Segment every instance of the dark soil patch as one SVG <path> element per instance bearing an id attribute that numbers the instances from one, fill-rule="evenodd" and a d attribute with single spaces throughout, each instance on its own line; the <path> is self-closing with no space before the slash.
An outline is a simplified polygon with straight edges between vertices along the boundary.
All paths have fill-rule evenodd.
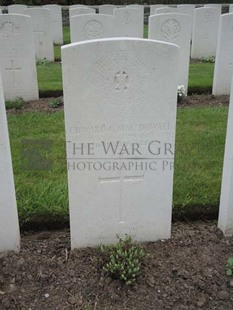
<path id="1" fill-rule="evenodd" d="M 228 106 L 229 104 L 229 96 L 215 96 L 208 94 L 210 95 L 194 95 L 185 97 L 178 105 L 178 107 L 203 107 L 201 106 L 208 107 L 215 107 Z M 49 102 L 55 98 L 51 97 L 53 98 L 45 98 L 34 101 L 32 101 L 25 103 L 21 109 L 14 109 L 8 110 L 6 111 L 10 114 L 19 114 L 27 112 L 41 112 L 48 113 L 55 112 L 59 111 L 63 109 L 63 104 L 61 105 L 57 108 L 50 108 L 49 106 Z M 63 97 L 59 97 L 60 100 L 63 101 Z"/>
<path id="2" fill-rule="evenodd" d="M 92 309 L 121 310 L 125 309 L 138 310 L 148 309 L 159 310 L 192 310 L 197 309 L 214 310 L 233 310 L 233 289 L 230 285 L 230 280 L 226 275 L 225 264 L 228 258 L 233 256 L 233 238 L 226 238 L 217 230 L 215 225 L 211 223 L 175 223 L 173 227 L 173 231 L 171 240 L 143 244 L 148 256 L 144 259 L 141 274 L 136 285 L 132 287 L 124 286 L 118 281 L 105 276 L 101 271 L 102 261 L 98 250 L 89 248 L 70 251 L 69 230 L 51 232 L 31 233 L 24 234 L 22 238 L 22 248 L 20 254 L 11 253 L 0 256 L 0 309 L 34 309 L 39 310 Z"/>
<path id="3" fill-rule="evenodd" d="M 228 106 L 229 104 L 229 96 L 223 95 L 225 96 L 216 96 L 209 94 L 205 95 L 193 95 L 185 97 L 182 100 L 178 105 L 178 107 L 186 107 L 184 108 L 191 107 L 215 107 Z"/>
<path id="4" fill-rule="evenodd" d="M 63 110 L 63 98 L 62 97 L 58 97 L 56 98 L 52 97 L 50 98 L 45 98 L 33 101 L 30 101 L 26 103 L 19 109 L 9 109 L 8 108 L 7 113 L 12 114 L 21 114 L 27 112 L 40 112 L 49 113 L 56 112 L 62 110 Z M 49 102 L 54 99 L 56 99 L 62 102 L 62 104 L 58 106 L 60 107 L 55 108 L 51 108 L 49 105 Z"/>

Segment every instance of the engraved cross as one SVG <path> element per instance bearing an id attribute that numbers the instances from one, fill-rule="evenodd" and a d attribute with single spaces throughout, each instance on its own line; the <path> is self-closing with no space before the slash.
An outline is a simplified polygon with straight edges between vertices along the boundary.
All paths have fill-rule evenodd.
<path id="1" fill-rule="evenodd" d="M 21 68 L 17 68 L 15 65 L 15 61 L 13 60 L 11 60 L 11 67 L 9 68 L 4 69 L 7 71 L 9 71 L 13 73 L 13 83 L 14 85 L 18 84 L 16 82 L 16 72 L 21 70 Z"/>
<path id="2" fill-rule="evenodd" d="M 142 175 L 138 175 L 124 176 L 120 175 L 119 177 L 99 177 L 99 182 L 100 184 L 113 183 L 120 183 L 120 191 L 119 208 L 119 223 L 125 223 L 124 209 L 123 205 L 124 203 L 122 200 L 122 192 L 124 184 L 124 182 L 142 182 L 144 179 L 144 174 Z"/>

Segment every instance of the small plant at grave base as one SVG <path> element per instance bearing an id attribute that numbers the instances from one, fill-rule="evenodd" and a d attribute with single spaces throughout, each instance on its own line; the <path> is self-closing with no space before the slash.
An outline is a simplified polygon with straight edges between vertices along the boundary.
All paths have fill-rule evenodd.
<path id="1" fill-rule="evenodd" d="M 7 100 L 5 101 L 5 105 L 7 110 L 10 109 L 21 109 L 22 107 L 25 103 L 23 99 L 22 98 L 18 98 L 15 100 Z"/>
<path id="2" fill-rule="evenodd" d="M 51 63 L 51 61 L 50 61 L 45 58 L 43 59 L 38 59 L 36 62 L 36 64 L 40 66 L 44 66 Z"/>
<path id="3" fill-rule="evenodd" d="M 111 245 L 101 245 L 100 250 L 104 257 L 105 263 L 103 267 L 104 272 L 109 275 L 113 278 L 121 280 L 123 282 L 127 285 L 132 285 L 135 283 L 136 279 L 140 273 L 141 269 L 141 264 L 142 260 L 145 255 L 145 253 L 141 246 L 135 242 L 133 242 L 130 236 L 126 235 L 124 239 L 118 237 L 119 240 L 118 243 Z"/>
<path id="4" fill-rule="evenodd" d="M 226 272 L 228 276 L 232 276 L 233 274 L 233 258 L 229 258 L 227 262 L 226 267 L 227 271 Z"/>
<path id="5" fill-rule="evenodd" d="M 181 100 L 185 97 L 185 89 L 184 85 L 179 85 L 177 89 L 177 99 L 178 103 L 182 101 Z"/>
<path id="6" fill-rule="evenodd" d="M 54 98 L 50 100 L 49 103 L 49 107 L 52 108 L 57 108 L 61 105 L 62 101 L 58 98 Z"/>
<path id="7" fill-rule="evenodd" d="M 215 57 L 213 56 L 209 56 L 211 57 L 202 58 L 202 62 L 209 63 L 215 63 Z"/>

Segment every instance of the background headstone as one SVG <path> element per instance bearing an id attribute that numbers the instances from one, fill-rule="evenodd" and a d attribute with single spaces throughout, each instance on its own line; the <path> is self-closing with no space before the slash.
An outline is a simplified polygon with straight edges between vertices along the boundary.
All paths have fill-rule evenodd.
<path id="1" fill-rule="evenodd" d="M 24 14 L 27 15 L 31 16 L 32 20 L 33 30 L 35 49 L 36 57 L 38 59 L 46 59 L 49 61 L 54 61 L 54 56 L 53 41 L 51 25 L 51 15 L 50 10 L 42 8 L 32 8 L 24 10 Z"/>
<path id="2" fill-rule="evenodd" d="M 155 15 L 155 13 L 156 15 L 155 10 L 159 8 L 166 7 L 165 5 L 155 4 L 157 5 L 151 5 L 150 8 L 150 15 Z"/>
<path id="3" fill-rule="evenodd" d="M 50 10 L 51 22 L 51 30 L 54 44 L 63 44 L 63 34 L 62 15 L 62 10 L 60 5 L 52 4 L 50 5 L 44 5 L 43 8 L 48 9 Z"/>
<path id="4" fill-rule="evenodd" d="M 177 76 L 179 57 L 179 48 L 175 45 L 157 41 L 128 38 L 115 38 L 78 43 L 62 47 L 62 61 L 65 116 L 67 151 L 71 236 L 72 248 L 98 245 L 102 243 L 109 243 L 117 241 L 116 234 L 123 235 L 127 233 L 139 241 L 153 241 L 170 237 L 172 201 L 173 177 L 172 167 L 174 158 L 177 97 Z M 130 151 L 121 153 L 119 149 L 115 155 L 111 152 L 104 151 L 103 142 L 106 148 L 110 142 L 121 147 L 126 143 L 130 150 L 132 143 L 138 143 L 142 155 Z M 81 151 L 81 142 L 86 147 L 88 142 L 93 143 L 93 148 L 89 154 Z M 123 167 L 133 162 L 135 166 L 127 169 L 118 170 L 113 168 L 114 162 Z M 91 162 L 95 165 L 83 170 L 83 162 Z M 151 169 L 145 169 L 146 162 L 148 166 L 152 164 Z M 105 163 L 106 169 L 98 168 Z M 167 153 L 165 145 L 170 149 Z M 139 157 L 147 159 L 141 161 Z"/>
<path id="5" fill-rule="evenodd" d="M 2 76 L 5 98 L 7 100 L 14 100 L 18 98 L 22 98 L 26 101 L 38 99 L 38 93 L 37 76 L 35 58 L 35 54 L 31 18 L 28 16 L 16 14 L 2 14 L 0 17 L 0 68 L 2 72 Z"/>
<path id="6" fill-rule="evenodd" d="M 17 4 L 13 4 L 15 5 L 9 5 L 8 8 L 8 13 L 13 14 L 24 14 L 24 10 L 27 9 L 27 5 Z"/>
<path id="7" fill-rule="evenodd" d="M 142 20 L 141 18 L 141 14 L 140 10 L 132 8 L 126 7 L 128 8 L 122 8 L 114 9 L 114 17 L 116 18 L 117 30 L 117 36 L 122 37 L 134 37 L 143 38 L 144 25 Z"/>
<path id="8" fill-rule="evenodd" d="M 0 185 L 1 183 L 0 190 L 0 251 L 1 252 L 13 250 L 18 252 L 20 249 L 20 238 L 17 208 L 15 192 L 13 172 L 12 167 L 10 147 L 6 114 L 2 83 L 0 74 Z"/>
<path id="9" fill-rule="evenodd" d="M 218 37 L 217 50 L 216 54 L 214 74 L 213 85 L 213 95 L 229 95 L 231 90 L 231 81 L 233 73 L 233 13 L 228 14 L 224 14 L 220 17 L 220 21 Z"/>
<path id="10" fill-rule="evenodd" d="M 233 11 L 233 4 L 230 4 L 229 9 L 229 13 L 232 13 Z"/>
<path id="11" fill-rule="evenodd" d="M 194 10 L 194 18 L 192 36 L 192 40 L 191 57 L 199 59 L 203 58 L 207 58 L 213 56 L 215 56 L 216 52 L 217 40 L 219 21 L 220 15 L 219 10 L 215 8 L 198 8 Z"/>
<path id="12" fill-rule="evenodd" d="M 221 190 L 220 204 L 218 224 L 218 228 L 223 231 L 225 236 L 233 236 L 233 190 L 232 192 L 233 184 L 233 145 L 232 140 L 233 140 L 232 136 L 233 132 L 233 84 L 231 81 L 231 92 L 229 109 L 228 116 L 228 120 L 226 137 L 225 150 L 223 170 Z"/>
<path id="13" fill-rule="evenodd" d="M 163 8 L 159 8 L 155 10 L 155 15 L 159 14 L 170 13 L 177 13 L 177 8 L 173 7 L 161 7 Z"/>
<path id="14" fill-rule="evenodd" d="M 105 5 L 100 5 L 99 8 L 99 14 L 102 14 L 113 15 L 113 11 L 116 7 L 115 5 L 107 4 L 103 4 Z"/>
<path id="15" fill-rule="evenodd" d="M 222 5 L 220 4 L 207 4 L 205 5 L 204 6 L 204 7 L 209 8 L 214 8 L 218 9 L 220 16 L 222 12 Z"/>
<path id="16" fill-rule="evenodd" d="M 70 9 L 69 13 L 70 11 L 70 18 L 77 15 L 90 14 L 95 14 L 96 12 L 96 10 L 92 8 L 84 7 L 80 7 L 78 8 Z"/>
<path id="17" fill-rule="evenodd" d="M 106 38 L 113 37 L 117 37 L 116 21 L 114 17 L 109 15 L 97 14 L 88 14 L 86 15 L 81 15 L 75 16 L 71 18 L 70 23 L 71 43 L 75 42 L 88 40 Z"/>
<path id="18" fill-rule="evenodd" d="M 184 85 L 186 93 L 187 95 L 188 85 L 189 64 L 190 56 L 190 47 L 192 20 L 191 16 L 184 14 L 167 13 L 163 14 L 154 15 L 149 17 L 149 27 L 148 38 L 150 39 L 159 40 L 175 44 L 180 47 L 180 59 L 179 68 L 178 85 Z"/>

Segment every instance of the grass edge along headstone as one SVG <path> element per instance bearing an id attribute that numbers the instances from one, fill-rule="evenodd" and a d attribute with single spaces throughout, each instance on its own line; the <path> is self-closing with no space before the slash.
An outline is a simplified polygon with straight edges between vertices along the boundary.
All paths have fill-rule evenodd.
<path id="1" fill-rule="evenodd" d="M 16 198 L 15 191 L 10 147 L 8 130 L 6 114 L 5 105 L 1 75 L 0 76 L 0 198 L 1 196 L 0 203 L 0 252 L 10 251 L 14 251 L 18 252 L 20 249 L 20 239 L 19 224 L 18 219 Z"/>
<path id="2" fill-rule="evenodd" d="M 225 236 L 233 236 L 233 193 L 232 189 L 233 185 L 233 145 L 232 141 L 233 123 L 233 80 L 232 78 L 231 87 L 231 91 L 229 108 L 228 117 L 227 129 L 225 147 L 224 159 L 222 179 L 221 190 L 220 203 L 218 223 L 218 228 L 223 232 Z"/>
<path id="3" fill-rule="evenodd" d="M 128 234 L 140 242 L 170 238 L 171 222 L 173 179 L 173 170 L 177 101 L 177 90 L 179 54 L 179 47 L 173 44 L 150 40 L 127 38 L 111 38 L 70 44 L 62 47 L 62 68 L 65 114 L 69 200 L 71 235 L 71 249 L 115 242 L 117 238 L 117 234 L 121 236 Z"/>

